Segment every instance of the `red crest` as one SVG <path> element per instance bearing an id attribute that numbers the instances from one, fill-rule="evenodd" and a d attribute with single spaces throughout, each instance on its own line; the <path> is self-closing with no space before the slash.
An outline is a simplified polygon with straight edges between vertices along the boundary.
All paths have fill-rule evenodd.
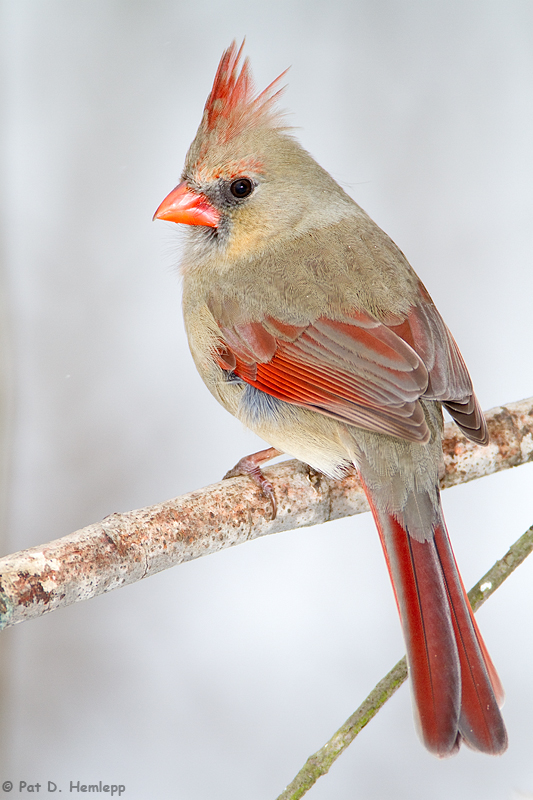
<path id="1" fill-rule="evenodd" d="M 235 40 L 223 54 L 219 64 L 212 88 L 206 103 L 204 111 L 203 125 L 207 133 L 214 133 L 219 143 L 224 143 L 246 130 L 262 126 L 279 127 L 281 113 L 272 108 L 282 92 L 284 87 L 279 88 L 279 82 L 287 72 L 287 69 L 262 92 L 256 96 L 252 79 L 248 57 L 240 64 L 244 41 L 238 50 Z"/>

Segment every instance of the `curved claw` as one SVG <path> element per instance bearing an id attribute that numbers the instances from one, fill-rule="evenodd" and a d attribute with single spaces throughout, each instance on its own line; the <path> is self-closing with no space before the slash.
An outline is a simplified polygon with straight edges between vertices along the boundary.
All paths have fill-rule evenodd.
<path id="1" fill-rule="evenodd" d="M 273 486 L 270 481 L 266 478 L 261 469 L 260 465 L 282 454 L 282 452 L 274 448 L 269 448 L 244 457 L 230 470 L 225 474 L 223 479 L 235 477 L 246 476 L 250 477 L 261 490 L 264 495 L 269 499 L 272 507 L 272 520 L 276 519 L 277 511 L 277 502 Z"/>

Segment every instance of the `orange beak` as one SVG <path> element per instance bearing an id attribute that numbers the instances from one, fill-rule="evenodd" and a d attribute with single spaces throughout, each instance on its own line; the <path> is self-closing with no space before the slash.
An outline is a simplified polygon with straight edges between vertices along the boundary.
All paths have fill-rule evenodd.
<path id="1" fill-rule="evenodd" d="M 203 195 L 197 193 L 188 187 L 186 183 L 182 182 L 168 194 L 155 212 L 153 219 L 161 219 L 189 225 L 202 225 L 216 228 L 220 220 L 220 214 Z"/>

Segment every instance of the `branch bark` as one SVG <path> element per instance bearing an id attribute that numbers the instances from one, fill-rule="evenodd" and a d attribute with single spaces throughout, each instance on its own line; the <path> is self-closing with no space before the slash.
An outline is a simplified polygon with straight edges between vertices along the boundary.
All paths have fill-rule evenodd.
<path id="1" fill-rule="evenodd" d="M 115 514 L 63 538 L 0 559 L 0 629 L 135 582 L 177 564 L 268 534 L 321 523 L 369 510 L 356 474 L 349 474 L 341 481 L 332 481 L 297 461 L 288 461 L 265 470 L 273 485 L 278 502 L 278 516 L 272 521 L 270 503 L 248 478 L 233 478 L 154 506 L 121 514 Z M 482 449 L 466 439 L 452 423 L 446 425 L 443 446 L 446 471 L 441 484 L 443 488 L 474 479 L 533 460 L 533 397 L 523 401 L 496 408 L 486 413 L 492 442 Z"/>

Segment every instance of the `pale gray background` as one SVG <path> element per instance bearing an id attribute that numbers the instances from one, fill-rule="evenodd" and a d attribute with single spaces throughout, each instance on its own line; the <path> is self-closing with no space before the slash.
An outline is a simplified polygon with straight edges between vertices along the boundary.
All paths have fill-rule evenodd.
<path id="1" fill-rule="evenodd" d="M 223 49 L 244 35 L 259 89 L 292 64 L 284 103 L 303 143 L 397 242 L 425 282 L 463 350 L 484 408 L 531 395 L 533 47 L 533 5 L 528 1 L 430 2 L 251 0 L 232 2 L 178 0 L 7 0 L 0 5 L 3 128 L 2 163 L 2 249 L 8 274 L 16 396 L 8 551 L 54 539 L 111 513 L 151 504 L 216 481 L 239 457 L 262 444 L 217 406 L 195 373 L 182 330 L 178 276 L 179 237 L 171 224 L 151 223 L 152 212 L 177 181 Z M 136 585 L 26 624 L 6 634 L 10 663 L 1 780 L 55 781 L 68 793 L 68 781 L 125 783 L 130 800 L 273 800 L 313 750 L 318 749 L 404 651 L 380 546 L 370 518 L 361 517 L 321 528 L 282 534 L 176 568 Z M 482 609 L 479 620 L 507 691 L 505 714 L 511 742 L 508 754 L 496 760 L 465 751 L 441 763 L 422 750 L 414 731 L 406 686 L 308 795 L 311 799 L 533 798 L 532 559 Z M 533 521 L 532 468 L 524 467 L 444 493 L 445 511 L 466 584 L 471 585 Z"/>

